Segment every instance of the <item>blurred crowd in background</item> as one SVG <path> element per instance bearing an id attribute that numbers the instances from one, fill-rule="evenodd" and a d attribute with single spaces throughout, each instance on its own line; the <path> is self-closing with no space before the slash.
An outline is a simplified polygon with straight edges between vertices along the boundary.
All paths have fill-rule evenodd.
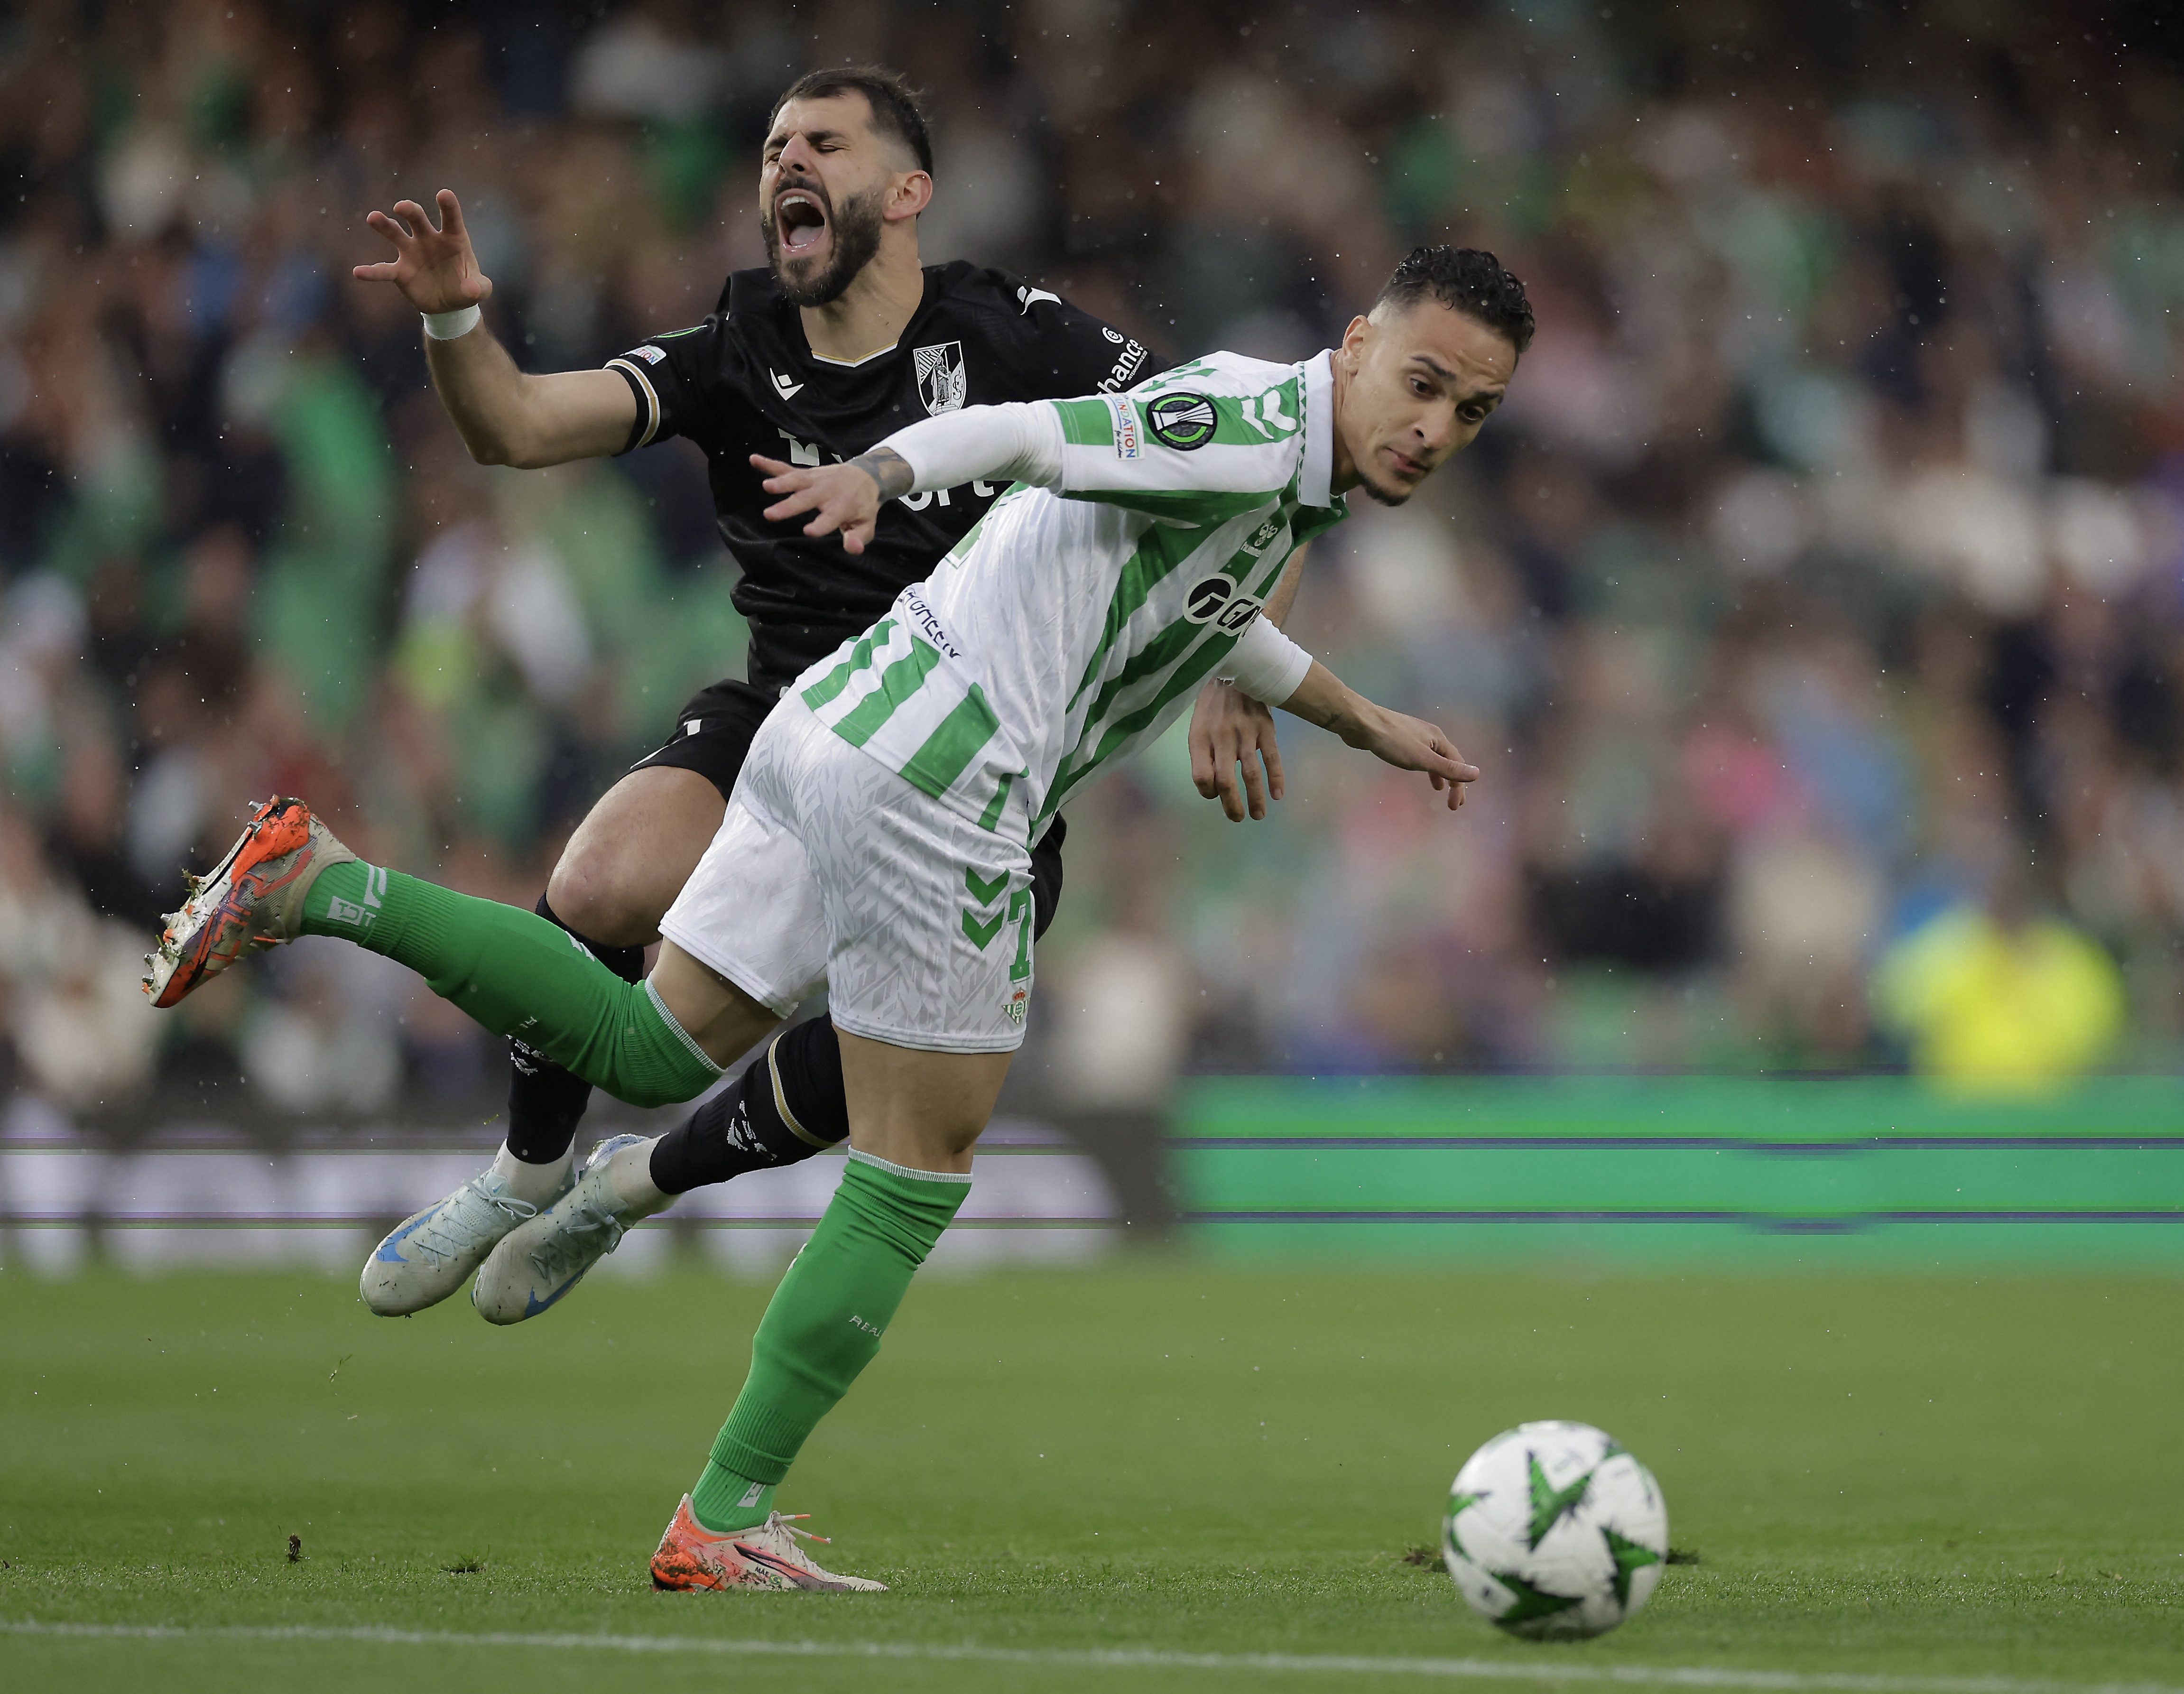
<path id="1" fill-rule="evenodd" d="M 487 322 L 532 369 L 583 366 L 710 309 L 727 270 L 759 264 L 755 152 L 777 89 L 816 63 L 882 60 L 926 89 L 939 153 L 924 254 L 1000 265 L 1095 310 L 1174 360 L 1215 347 L 1291 359 L 1331 343 L 1407 247 L 1441 240 L 1493 248 L 1529 285 L 1540 334 L 1480 442 L 1401 511 L 1367 507 L 1317 549 L 1290 628 L 1365 692 L 1444 723 L 1486 774 L 1457 817 L 1424 788 L 1284 719 L 1287 794 L 1268 822 L 1231 825 L 1192 791 L 1181 735 L 1072 805 L 1063 914 L 1042 950 L 1032 1062 L 1069 1099 L 1122 1111 L 1156 1100 L 1178 1071 L 1405 1072 L 1614 1067 L 1789 1072 L 1912 1067 L 1962 1080 L 2173 1067 L 2184 1052 L 2184 34 L 2164 5 L 1602 6 L 1569 0 L 1179 6 L 1097 0 L 553 5 L 26 0 L 0 21 L 0 982 L 14 1083 L 71 1106 L 218 1082 L 299 1110 L 474 1098 L 500 1085 L 493 1044 L 382 961 L 337 945 L 292 948 L 155 1018 L 136 995 L 136 961 L 185 865 L 209 862 L 254 796 L 305 794 L 369 856 L 528 906 L 572 823 L 701 683 L 741 671 L 743 639 L 695 450 L 681 443 L 542 474 L 473 466 L 427 388 L 414 311 L 348 268 L 383 256 L 364 212 L 455 188 L 495 288 Z"/>

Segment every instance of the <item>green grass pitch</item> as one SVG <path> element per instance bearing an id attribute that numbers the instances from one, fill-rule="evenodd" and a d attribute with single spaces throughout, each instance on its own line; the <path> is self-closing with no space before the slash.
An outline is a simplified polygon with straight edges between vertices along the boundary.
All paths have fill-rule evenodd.
<path id="1" fill-rule="evenodd" d="M 0 1282 L 0 1687 L 381 1690 L 408 1678 L 445 1687 L 716 1689 L 755 1674 L 805 1690 L 1159 1690 L 1446 1686 L 1457 1660 L 1467 1686 L 1583 1686 L 1618 1667 L 2184 1685 L 2184 1282 L 2157 1278 L 1675 1278 L 1221 1267 L 1156 1254 L 1104 1269 L 928 1276 L 913 1290 L 878 1362 L 810 1446 L 783 1500 L 836 1538 L 827 1560 L 894 1585 L 874 1596 L 655 1595 L 645 1558 L 726 1411 L 768 1289 L 689 1271 L 646 1282 L 599 1279 L 541 1321 L 494 1331 L 458 1301 L 407 1322 L 370 1318 L 345 1282 L 298 1274 Z M 1540 1647 L 1504 1640 L 1463 1608 L 1444 1574 L 1402 1556 L 1434 1539 L 1446 1485 L 1472 1446 L 1513 1422 L 1549 1415 L 1595 1421 L 1633 1447 L 1663 1483 L 1675 1545 L 1702 1558 L 1669 1569 L 1650 1609 L 1600 1642 Z M 343 1628 L 447 1635 L 660 1637 L 669 1650 L 327 1636 Z M 705 1649 L 751 1641 L 808 1644 L 796 1657 Z"/>

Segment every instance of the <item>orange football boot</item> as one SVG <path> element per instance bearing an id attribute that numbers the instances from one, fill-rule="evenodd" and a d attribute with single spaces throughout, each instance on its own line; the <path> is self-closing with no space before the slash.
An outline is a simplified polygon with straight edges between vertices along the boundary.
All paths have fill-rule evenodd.
<path id="1" fill-rule="evenodd" d="M 689 1591 L 738 1588 L 780 1591 L 884 1591 L 885 1585 L 872 1580 L 833 1574 L 821 1569 L 796 1543 L 796 1537 L 823 1541 L 827 1539 L 794 1527 L 797 1520 L 774 1511 L 762 1526 L 722 1534 L 708 1531 L 696 1522 L 686 1494 L 651 1561 L 651 1575 L 655 1589 Z"/>
<path id="2" fill-rule="evenodd" d="M 180 911 L 167 917 L 159 942 L 145 961 L 144 991 L 158 1008 L 170 1007 L 239 959 L 299 935 L 306 891 L 325 867 L 357 859 L 298 798 L 281 797 L 261 805 L 219 866 L 204 878 L 190 877 L 190 895 Z"/>

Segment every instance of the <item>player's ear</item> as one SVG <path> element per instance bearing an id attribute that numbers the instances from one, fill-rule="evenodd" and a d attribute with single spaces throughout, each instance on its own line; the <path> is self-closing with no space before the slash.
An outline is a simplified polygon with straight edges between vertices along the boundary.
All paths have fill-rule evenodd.
<path id="1" fill-rule="evenodd" d="M 1341 350 L 1353 371 L 1362 357 L 1377 327 L 1368 315 L 1353 316 L 1346 328 L 1341 343 Z"/>
<path id="2" fill-rule="evenodd" d="M 922 170 L 914 170 L 897 177 L 891 184 L 883 216 L 890 222 L 916 217 L 929 205 L 933 194 L 933 185 L 930 176 Z"/>

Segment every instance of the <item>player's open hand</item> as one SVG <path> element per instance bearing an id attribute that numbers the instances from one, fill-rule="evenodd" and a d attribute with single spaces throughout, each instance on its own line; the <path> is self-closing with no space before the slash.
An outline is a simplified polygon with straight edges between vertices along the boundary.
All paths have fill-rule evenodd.
<path id="1" fill-rule="evenodd" d="M 1468 785 L 1479 777 L 1480 770 L 1464 761 L 1451 742 L 1435 725 L 1382 708 L 1375 707 L 1337 731 L 1347 744 L 1369 751 L 1392 766 L 1425 772 L 1435 791 L 1446 790 L 1448 810 L 1454 811 L 1463 805 Z"/>
<path id="2" fill-rule="evenodd" d="M 1280 800 L 1284 792 L 1283 773 L 1272 709 L 1228 684 L 1213 679 L 1202 687 L 1194 709 L 1188 737 L 1195 786 L 1204 798 L 1218 799 L 1228 821 L 1262 820 L 1267 816 L 1268 800 Z"/>
<path id="3" fill-rule="evenodd" d="M 352 268 L 356 279 L 392 281 L 418 311 L 432 314 L 457 311 L 489 298 L 493 286 L 480 270 L 456 196 L 444 188 L 435 197 L 442 220 L 437 228 L 420 204 L 410 199 L 395 203 L 393 216 L 375 209 L 367 215 L 366 225 L 387 239 L 396 249 L 395 259 Z"/>
<path id="4" fill-rule="evenodd" d="M 750 464 L 766 474 L 762 486 L 767 493 L 783 497 L 762 513 L 766 521 L 783 523 L 806 513 L 812 514 L 802 528 L 805 535 L 816 538 L 839 532 L 847 552 L 861 554 L 874 536 L 882 492 L 873 475 L 855 462 L 800 467 L 753 454 Z"/>

